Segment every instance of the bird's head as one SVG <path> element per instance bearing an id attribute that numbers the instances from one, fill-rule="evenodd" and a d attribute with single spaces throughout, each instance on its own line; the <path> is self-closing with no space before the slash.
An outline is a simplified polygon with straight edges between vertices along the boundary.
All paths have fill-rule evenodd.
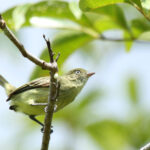
<path id="1" fill-rule="evenodd" d="M 80 68 L 76 68 L 76 69 L 71 70 L 67 73 L 64 75 L 68 78 L 70 78 L 68 79 L 74 81 L 78 82 L 82 82 L 84 85 L 86 82 L 89 78 L 90 77 L 95 74 L 94 72 L 88 73 L 89 72 L 84 69 Z"/>

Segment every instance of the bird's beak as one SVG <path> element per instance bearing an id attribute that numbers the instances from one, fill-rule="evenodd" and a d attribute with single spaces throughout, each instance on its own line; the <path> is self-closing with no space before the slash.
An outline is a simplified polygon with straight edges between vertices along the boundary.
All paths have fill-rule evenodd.
<path id="1" fill-rule="evenodd" d="M 96 73 L 94 72 L 90 72 L 92 73 L 87 73 L 87 77 L 90 77 Z"/>

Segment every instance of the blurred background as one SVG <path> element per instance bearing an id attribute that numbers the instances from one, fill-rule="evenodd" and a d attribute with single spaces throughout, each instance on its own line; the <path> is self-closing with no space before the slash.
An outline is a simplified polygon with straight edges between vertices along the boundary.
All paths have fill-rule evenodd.
<path id="1" fill-rule="evenodd" d="M 42 36 L 44 34 L 51 39 L 54 51 L 62 53 L 59 60 L 60 74 L 76 67 L 80 67 L 96 73 L 88 82 L 85 87 L 73 103 L 68 106 L 54 115 L 53 126 L 54 133 L 52 135 L 50 146 L 52 150 L 134 150 L 138 149 L 150 141 L 150 121 L 149 117 L 150 111 L 150 66 L 150 43 L 147 38 L 150 27 L 150 23 L 144 18 L 142 14 L 133 7 L 128 4 L 117 4 L 95 9 L 90 12 L 85 12 L 94 9 L 87 6 L 88 9 L 84 12 L 85 8 L 88 3 L 85 4 L 86 0 L 80 0 L 80 10 L 78 5 L 79 1 L 75 0 L 65 1 L 55 1 L 46 6 L 46 1 L 28 0 L 6 0 L 8 1 L 0 0 L 0 10 L 9 26 L 24 45 L 27 50 L 34 55 L 48 61 L 45 41 Z M 26 116 L 20 113 L 15 113 L 9 109 L 9 102 L 6 102 L 7 97 L 3 88 L 0 87 L 0 149 L 11 150 L 24 150 L 29 149 L 36 150 L 40 149 L 42 136 L 40 130 L 40 126 L 33 122 Z M 0 36 L 0 74 L 4 76 L 9 82 L 18 87 L 32 79 L 42 76 L 47 75 L 48 71 L 42 71 L 31 62 L 23 57 L 14 45 L 13 45 L 1 31 Z M 101 32 L 105 36 L 114 39 L 118 39 L 135 37 L 138 41 L 123 42 L 104 40 L 99 39 Z M 42 121 L 43 117 L 38 118 Z M 129 32 L 129 27 L 132 32 Z"/>

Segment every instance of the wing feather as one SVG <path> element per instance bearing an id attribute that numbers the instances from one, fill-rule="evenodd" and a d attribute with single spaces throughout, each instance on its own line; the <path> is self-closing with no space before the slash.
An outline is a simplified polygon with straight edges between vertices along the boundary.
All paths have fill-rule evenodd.
<path id="1" fill-rule="evenodd" d="M 7 100 L 7 101 L 11 99 L 11 97 L 15 95 L 23 92 L 30 89 L 38 88 L 42 88 L 49 87 L 50 83 L 50 77 L 43 77 L 39 78 L 27 83 L 24 85 L 18 88 L 14 91 L 11 93 L 10 94 Z"/>

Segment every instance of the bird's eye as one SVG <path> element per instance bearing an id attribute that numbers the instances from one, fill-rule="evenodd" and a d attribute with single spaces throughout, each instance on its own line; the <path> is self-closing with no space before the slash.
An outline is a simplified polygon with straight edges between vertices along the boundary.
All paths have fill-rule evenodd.
<path id="1" fill-rule="evenodd" d="M 76 70 L 75 72 L 76 74 L 80 74 L 82 72 L 80 70 Z"/>

